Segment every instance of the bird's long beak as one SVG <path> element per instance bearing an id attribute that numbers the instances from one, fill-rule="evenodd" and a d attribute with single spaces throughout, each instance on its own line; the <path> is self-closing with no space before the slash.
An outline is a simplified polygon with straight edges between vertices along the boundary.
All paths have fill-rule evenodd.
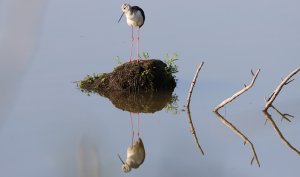
<path id="1" fill-rule="evenodd" d="M 124 11 L 118 21 L 118 24 L 122 18 L 124 14 Z"/>
<path id="2" fill-rule="evenodd" d="M 118 153 L 118 156 L 122 163 L 125 164 L 125 163 L 122 159 Z"/>

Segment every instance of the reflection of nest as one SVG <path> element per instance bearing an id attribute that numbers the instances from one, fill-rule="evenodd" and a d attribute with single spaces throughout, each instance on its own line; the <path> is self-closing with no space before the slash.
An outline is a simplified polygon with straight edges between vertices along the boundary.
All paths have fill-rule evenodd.
<path id="1" fill-rule="evenodd" d="M 162 110 L 171 100 L 172 96 L 172 91 L 164 92 L 157 92 L 135 93 L 131 93 L 118 91 L 115 91 L 111 92 L 99 93 L 99 94 L 108 98 L 109 98 L 113 105 L 118 108 L 129 112 L 138 113 L 154 113 L 154 112 Z"/>

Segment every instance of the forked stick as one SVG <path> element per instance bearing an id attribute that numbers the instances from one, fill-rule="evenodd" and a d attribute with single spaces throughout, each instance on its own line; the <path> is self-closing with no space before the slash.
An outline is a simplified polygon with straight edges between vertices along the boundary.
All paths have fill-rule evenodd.
<path id="1" fill-rule="evenodd" d="M 266 105 L 265 103 L 265 107 L 263 111 L 267 111 L 272 105 L 274 101 L 284 86 L 287 85 L 293 81 L 295 79 L 290 80 L 292 77 L 300 71 L 300 67 L 298 67 L 298 68 L 291 72 L 287 77 L 282 80 L 282 81 L 267 100 L 265 97 Z"/>
<path id="2" fill-rule="evenodd" d="M 254 74 L 252 70 L 251 71 L 252 76 L 253 76 L 251 83 L 248 85 L 244 85 L 244 88 L 237 92 L 233 95 L 230 97 L 226 99 L 217 106 L 213 111 L 216 112 L 221 108 L 225 106 L 227 104 L 231 102 L 239 96 L 248 90 L 253 86 L 260 71 L 260 69 L 258 69 L 255 74 Z"/>
<path id="3" fill-rule="evenodd" d="M 260 167 L 260 164 L 255 150 L 254 146 L 250 140 L 237 128 L 231 123 L 227 120 L 220 114 L 219 114 L 218 110 L 223 107 L 227 104 L 231 102 L 239 96 L 248 90 L 253 86 L 260 71 L 260 69 L 258 69 L 255 74 L 254 74 L 252 70 L 251 69 L 251 73 L 253 77 L 251 83 L 248 85 L 244 85 L 244 88 L 237 92 L 233 95 L 222 102 L 216 107 L 213 111 L 221 121 L 235 133 L 241 137 L 243 140 L 245 145 L 247 142 L 251 147 L 253 153 L 253 157 L 251 161 L 251 165 L 255 159 L 255 162 L 256 160 L 258 166 Z"/>

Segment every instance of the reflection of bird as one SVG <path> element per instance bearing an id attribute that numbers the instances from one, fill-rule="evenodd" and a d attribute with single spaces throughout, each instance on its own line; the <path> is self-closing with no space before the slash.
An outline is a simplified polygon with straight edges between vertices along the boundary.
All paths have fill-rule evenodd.
<path id="1" fill-rule="evenodd" d="M 145 151 L 143 143 L 141 138 L 139 138 L 132 146 L 128 147 L 127 152 L 127 158 L 125 162 L 122 160 L 119 154 L 118 155 L 123 164 L 122 166 L 122 170 L 126 173 L 131 171 L 131 168 L 135 168 L 135 169 L 139 167 L 144 161 L 145 157 Z"/>
<path id="2" fill-rule="evenodd" d="M 145 16 L 144 12 L 140 7 L 136 6 L 132 6 L 126 3 L 121 6 L 122 13 L 123 12 L 118 22 L 120 22 L 120 21 L 124 14 L 126 14 L 125 15 L 127 19 L 127 24 L 132 27 L 132 41 L 130 55 L 130 61 L 131 63 L 132 55 L 132 51 L 134 40 L 133 26 L 134 27 L 138 27 L 138 31 L 137 48 L 137 60 L 138 62 L 139 52 L 139 43 L 140 33 L 140 29 L 143 25 L 145 20 Z"/>

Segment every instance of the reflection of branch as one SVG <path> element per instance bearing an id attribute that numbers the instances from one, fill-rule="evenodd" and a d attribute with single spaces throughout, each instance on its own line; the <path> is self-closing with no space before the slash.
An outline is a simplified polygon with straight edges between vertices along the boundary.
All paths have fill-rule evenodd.
<path id="1" fill-rule="evenodd" d="M 267 119 L 268 120 L 270 121 L 273 127 L 279 136 L 281 140 L 285 143 L 286 143 L 286 145 L 294 151 L 299 155 L 300 155 L 300 154 L 299 150 L 298 150 L 289 143 L 285 138 L 278 127 L 277 126 L 276 124 L 269 113 L 265 110 L 263 111 Z"/>
<path id="2" fill-rule="evenodd" d="M 227 104 L 235 99 L 242 94 L 248 90 L 253 86 L 258 75 L 260 71 L 260 69 L 258 69 L 255 74 L 254 74 L 252 70 L 251 69 L 251 73 L 253 77 L 253 78 L 250 84 L 248 85 L 244 85 L 244 88 L 237 92 L 233 95 L 222 102 L 212 111 L 216 112 L 221 108 L 225 106 Z"/>
<path id="3" fill-rule="evenodd" d="M 287 141 L 283 135 L 280 130 L 277 126 L 275 122 L 272 118 L 270 114 L 267 112 L 270 107 L 272 107 L 280 116 L 281 114 L 282 119 L 285 119 L 290 122 L 290 119 L 286 118 L 289 117 L 293 117 L 291 118 L 295 117 L 289 114 L 283 113 L 282 113 L 276 108 L 273 105 L 273 103 L 276 98 L 277 97 L 284 86 L 287 85 L 293 81 L 295 79 L 291 79 L 292 77 L 300 71 L 300 67 L 293 71 L 287 76 L 282 81 L 273 92 L 269 98 L 264 100 L 266 100 L 266 102 L 265 107 L 263 111 L 267 119 L 266 120 L 270 121 L 273 127 L 279 136 L 282 141 L 290 148 L 299 155 L 300 155 L 300 154 L 299 150 L 298 150 Z"/>
<path id="4" fill-rule="evenodd" d="M 204 63 L 203 61 L 198 67 L 195 74 L 191 84 L 187 99 L 187 111 L 190 127 L 192 133 L 195 141 L 202 154 L 204 155 L 204 152 L 200 145 L 194 128 L 191 116 L 190 109 L 190 103 L 191 97 L 193 90 L 194 87 L 199 73 Z"/>
<path id="5" fill-rule="evenodd" d="M 277 108 L 272 105 L 270 106 L 283 118 L 281 120 L 285 119 L 286 120 L 289 122 L 291 122 L 291 120 L 287 117 L 294 118 L 294 116 L 287 113 L 281 113 Z"/>
<path id="6" fill-rule="evenodd" d="M 227 120 L 221 115 L 216 111 L 214 111 L 214 112 L 221 121 L 227 126 L 235 133 L 241 137 L 243 140 L 245 145 L 247 142 L 251 147 L 253 153 L 253 157 L 251 161 L 251 165 L 255 159 L 256 162 L 260 168 L 260 164 L 255 150 L 254 146 L 250 140 L 237 128 L 231 123 Z"/>
<path id="7" fill-rule="evenodd" d="M 272 94 L 267 100 L 266 98 L 266 102 L 265 106 L 264 111 L 267 111 L 269 107 L 271 107 L 272 104 L 284 86 L 288 84 L 294 80 L 295 79 L 290 80 L 292 77 L 300 71 L 300 67 L 298 68 L 292 72 L 284 79 L 282 81 L 275 90 Z"/>
<path id="8" fill-rule="evenodd" d="M 196 134 L 193 124 L 191 116 L 190 109 L 191 108 L 187 107 L 187 112 L 189 120 L 189 121 L 191 132 L 193 135 L 195 141 L 202 154 L 204 155 L 204 152 L 202 148 L 201 147 Z"/>
<path id="9" fill-rule="evenodd" d="M 251 69 L 251 73 L 253 77 L 251 83 L 248 85 L 244 85 L 244 88 L 237 92 L 233 95 L 222 102 L 216 107 L 213 111 L 222 122 L 231 129 L 231 130 L 242 138 L 245 145 L 246 143 L 250 144 L 253 154 L 253 159 L 252 157 L 251 164 L 252 164 L 254 160 L 256 161 L 259 167 L 260 167 L 260 164 L 255 150 L 254 146 L 250 140 L 237 128 L 231 123 L 227 120 L 221 115 L 219 114 L 218 110 L 223 107 L 227 104 L 235 99 L 242 94 L 248 90 L 253 86 L 260 71 L 260 69 L 258 69 L 255 74 L 254 74 L 252 70 Z"/>
<path id="10" fill-rule="evenodd" d="M 191 97 L 193 90 L 194 87 L 199 73 L 204 63 L 203 61 L 198 67 L 195 74 L 191 84 L 187 99 L 187 108 L 189 108 L 190 104 Z"/>

